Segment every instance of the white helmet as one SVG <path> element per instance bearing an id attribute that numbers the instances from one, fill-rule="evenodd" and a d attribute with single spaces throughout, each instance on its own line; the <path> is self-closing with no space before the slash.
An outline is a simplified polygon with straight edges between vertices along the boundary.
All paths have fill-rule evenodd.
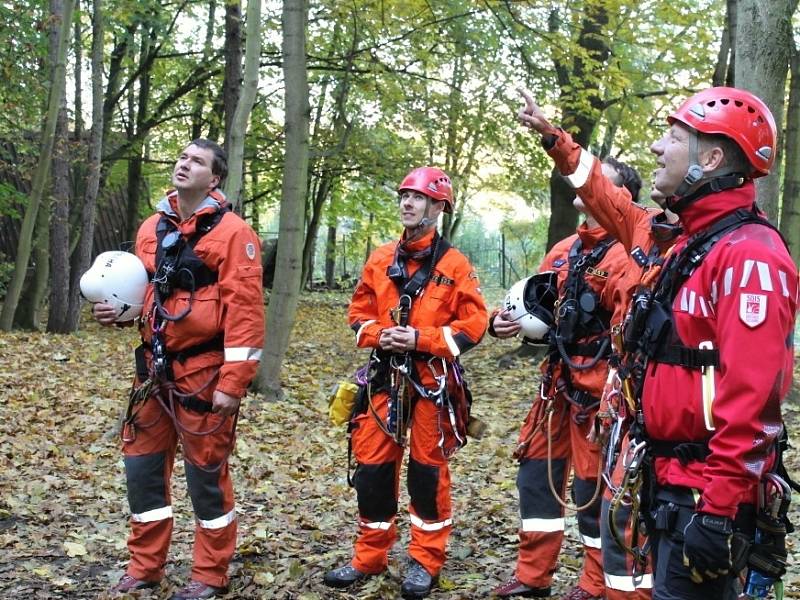
<path id="1" fill-rule="evenodd" d="M 509 320 L 519 321 L 521 327 L 519 335 L 524 343 L 537 344 L 543 343 L 549 330 L 554 323 L 554 307 L 558 296 L 557 287 L 557 274 L 553 271 L 546 271 L 521 280 L 514 284 L 507 293 L 503 305 Z"/>
<path id="2" fill-rule="evenodd" d="M 129 321 L 141 314 L 148 278 L 148 274 L 141 260 L 133 254 L 122 251 L 110 251 L 99 254 L 90 269 L 80 278 L 80 293 L 90 302 L 101 302 L 115 307 L 118 311 L 117 322 Z"/>

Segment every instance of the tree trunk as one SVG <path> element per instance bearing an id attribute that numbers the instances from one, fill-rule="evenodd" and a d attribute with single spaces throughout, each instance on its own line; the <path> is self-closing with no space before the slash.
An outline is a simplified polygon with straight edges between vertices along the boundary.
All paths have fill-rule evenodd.
<path id="1" fill-rule="evenodd" d="M 277 252 L 276 274 L 267 314 L 267 341 L 256 384 L 267 400 L 274 400 L 282 397 L 280 378 L 281 368 L 294 322 L 299 294 L 302 269 L 304 195 L 307 189 L 309 150 L 309 94 L 306 58 L 306 38 L 308 15 L 308 0 L 284 0 L 282 17 L 283 31 L 282 51 L 285 86 L 285 128 L 286 146 L 280 214 L 280 228 Z"/>
<path id="2" fill-rule="evenodd" d="M 234 117 L 231 124 L 231 128 L 226 132 L 226 148 L 228 156 L 229 174 L 223 190 L 237 213 L 240 208 L 243 185 L 244 155 L 245 136 L 251 112 L 256 98 L 259 75 L 258 75 L 261 47 L 260 19 L 261 15 L 261 0 L 248 0 L 247 9 L 245 64 L 245 73 L 242 92 L 236 105 Z"/>
<path id="3" fill-rule="evenodd" d="M 785 170 L 784 191 L 780 223 L 780 229 L 787 241 L 796 264 L 800 267 L 800 52 L 792 40 L 791 55 L 791 73 L 790 92 L 787 110 L 785 146 Z"/>
<path id="4" fill-rule="evenodd" d="M 69 153 L 67 143 L 67 122 L 66 107 L 62 106 L 58 122 L 52 169 L 52 211 L 50 225 L 50 290 L 47 332 L 64 331 L 69 307 L 70 257 L 70 234 L 69 230 L 70 192 Z"/>
<path id="5" fill-rule="evenodd" d="M 82 208 L 80 230 L 81 236 L 75 252 L 74 266 L 71 275 L 68 319 L 66 325 L 66 331 L 77 331 L 80 318 L 80 292 L 79 283 L 80 277 L 89 267 L 92 255 L 95 217 L 101 170 L 101 162 L 103 142 L 103 84 L 102 80 L 103 66 L 103 31 L 104 25 L 102 7 L 102 0 L 94 0 L 92 43 L 92 127 L 89 145 L 88 165 L 84 199 Z"/>
<path id="6" fill-rule="evenodd" d="M 738 7 L 738 0 L 726 0 L 726 26 L 728 30 L 730 52 L 726 76 L 725 77 L 725 86 L 735 86 L 735 73 L 736 59 L 737 37 Z"/>
<path id="7" fill-rule="evenodd" d="M 203 121 L 203 110 L 208 95 L 207 86 L 199 86 L 195 94 L 192 113 L 192 128 L 191 136 L 193 140 L 202 137 Z M 210 0 L 208 9 L 209 11 L 206 29 L 206 34 L 203 53 L 203 63 L 207 65 L 210 60 L 213 52 L 213 47 L 215 23 L 216 0 Z"/>
<path id="8" fill-rule="evenodd" d="M 329 225 L 327 235 L 325 257 L 325 281 L 327 289 L 333 289 L 335 284 L 336 243 L 337 229 L 336 225 Z"/>
<path id="9" fill-rule="evenodd" d="M 712 79 L 712 86 L 720 86 L 729 85 L 728 77 L 732 75 L 733 57 L 733 49 L 732 38 L 734 37 L 735 27 L 736 0 L 728 0 L 726 3 L 726 16 L 720 42 L 720 47 L 718 52 L 716 65 Z"/>
<path id="10" fill-rule="evenodd" d="M 239 101 L 240 87 L 242 83 L 242 65 L 241 6 L 240 0 L 226 0 L 225 27 L 225 42 L 224 46 L 225 60 L 225 73 L 223 85 L 224 117 L 225 128 L 224 133 L 224 149 L 229 153 L 234 115 Z"/>
<path id="11" fill-rule="evenodd" d="M 571 68 L 554 58 L 559 85 L 561 89 L 562 127 L 571 132 L 575 141 L 585 148 L 589 148 L 594 130 L 602 114 L 602 101 L 596 72 L 604 66 L 610 55 L 610 45 L 604 30 L 608 23 L 608 12 L 603 4 L 586 3 L 577 44 L 586 52 L 573 57 Z M 550 179 L 550 203 L 551 213 L 548 229 L 547 250 L 562 239 L 573 233 L 578 218 L 572 204 L 575 192 L 554 169 Z M 551 33 L 558 33 L 560 14 L 556 11 L 551 11 L 549 26 Z"/>
<path id="12" fill-rule="evenodd" d="M 29 330 L 40 330 L 42 307 L 47 290 L 50 266 L 49 258 L 49 241 L 50 199 L 46 194 L 42 201 L 37 218 L 31 263 L 33 273 L 23 291 L 14 319 L 14 327 Z"/>
<path id="13" fill-rule="evenodd" d="M 8 286 L 7 293 L 0 316 L 0 330 L 9 331 L 12 327 L 31 253 L 34 229 L 37 219 L 38 211 L 47 185 L 55 137 L 55 132 L 58 113 L 65 90 L 66 57 L 74 4 L 74 0 L 64 0 L 62 13 L 54 15 L 56 21 L 60 20 L 59 41 L 49 96 L 48 107 L 42 134 L 42 139 L 38 164 L 32 180 L 32 188 L 19 236 L 14 273 Z"/>
<path id="14" fill-rule="evenodd" d="M 791 21 L 799 0 L 774 0 L 770 2 L 759 0 L 738 0 L 736 42 L 737 46 L 735 72 L 736 87 L 749 90 L 759 96 L 772 111 L 778 131 L 777 155 L 770 175 L 757 180 L 758 203 L 773 222 L 777 222 L 779 189 L 781 166 L 781 147 L 785 94 L 785 86 L 789 63 L 789 51 L 792 33 Z"/>
<path id="15" fill-rule="evenodd" d="M 82 45 L 80 5 L 78 5 L 74 8 L 74 35 L 73 45 L 75 57 L 74 74 L 74 130 L 73 134 L 75 140 L 80 140 L 83 134 L 83 113 L 82 90 L 82 64 L 83 58 Z"/>

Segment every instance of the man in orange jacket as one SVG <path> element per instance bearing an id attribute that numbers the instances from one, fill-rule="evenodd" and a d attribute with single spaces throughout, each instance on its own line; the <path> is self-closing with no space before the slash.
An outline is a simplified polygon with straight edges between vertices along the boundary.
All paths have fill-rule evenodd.
<path id="1" fill-rule="evenodd" d="M 226 591 L 228 580 L 227 570 L 236 542 L 236 512 L 228 459 L 234 444 L 236 420 L 240 402 L 256 372 L 263 344 L 264 320 L 259 240 L 253 229 L 234 213 L 218 187 L 227 173 L 226 155 L 216 143 L 198 138 L 181 152 L 171 178 L 175 188 L 158 204 L 156 213 L 144 222 L 137 233 L 136 252 L 149 274 L 143 313 L 138 322 L 143 342 L 137 352 L 137 377 L 122 435 L 131 514 L 130 561 L 126 573 L 111 592 L 119 595 L 158 586 L 163 576 L 173 526 L 170 481 L 178 440 L 182 442 L 187 483 L 196 518 L 191 582 L 172 596 L 173 600 L 205 599 Z M 93 316 L 103 325 L 113 325 L 118 316 L 116 307 L 99 302 L 93 306 Z"/>
<path id="2" fill-rule="evenodd" d="M 548 333 L 549 355 L 543 368 L 542 397 L 535 401 L 520 432 L 520 444 L 516 454 L 520 464 L 517 481 L 522 519 L 518 561 L 514 578 L 494 590 L 496 596 L 548 597 L 563 538 L 564 526 L 563 498 L 570 469 L 574 467 L 573 497 L 581 509 L 578 513 L 578 528 L 584 548 L 584 567 L 579 581 L 563 596 L 563 600 L 592 600 L 603 597 L 605 589 L 601 556 L 600 513 L 600 447 L 586 439 L 594 423 L 602 390 L 607 377 L 610 349 L 609 330 L 620 323 L 629 292 L 627 285 L 628 258 L 624 248 L 599 225 L 580 199 L 576 198 L 573 205 L 587 217 L 575 234 L 556 244 L 545 257 L 539 272 L 556 271 L 558 284 L 557 320 Z M 611 157 L 602 163 L 602 173 L 615 185 L 626 188 L 636 201 L 642 182 L 635 170 Z M 502 339 L 519 333 L 520 321 L 511 319 L 507 311 L 495 311 L 489 332 Z M 543 401 L 552 403 L 553 415 L 547 419 Z"/>
<path id="3" fill-rule="evenodd" d="M 353 481 L 358 496 L 359 528 L 352 561 L 325 574 L 325 584 L 341 589 L 387 569 L 389 551 L 397 536 L 396 519 L 400 471 L 406 440 L 406 426 L 411 430 L 407 478 L 411 532 L 409 563 L 401 590 L 403 598 L 423 598 L 429 594 L 445 561 L 445 547 L 452 527 L 449 458 L 465 441 L 470 399 L 457 358 L 480 341 L 487 326 L 487 314 L 476 273 L 467 259 L 436 232 L 439 214 L 453 211 L 454 201 L 450 178 L 440 169 L 425 167 L 412 170 L 398 188 L 400 217 L 404 230 L 401 239 L 378 248 L 366 263 L 351 302 L 348 319 L 359 347 L 373 349 L 369 367 L 370 374 L 361 393 L 362 407 L 357 407 L 350 425 L 352 446 L 357 465 Z"/>

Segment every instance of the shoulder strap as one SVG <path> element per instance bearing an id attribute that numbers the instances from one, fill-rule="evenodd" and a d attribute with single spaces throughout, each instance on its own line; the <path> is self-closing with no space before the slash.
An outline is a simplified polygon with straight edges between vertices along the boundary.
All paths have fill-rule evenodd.
<path id="1" fill-rule="evenodd" d="M 718 221 L 707 229 L 690 238 L 685 247 L 670 259 L 662 270 L 655 286 L 655 297 L 659 300 L 674 300 L 680 287 L 706 257 L 716 243 L 727 234 L 747 224 L 760 224 L 778 231 L 771 223 L 756 213 L 754 205 L 752 210 L 740 209 Z"/>
<path id="2" fill-rule="evenodd" d="M 398 290 L 400 297 L 406 295 L 413 299 L 419 294 L 428 282 L 435 266 L 446 252 L 450 249 L 451 245 L 446 239 L 440 237 L 437 231 L 432 242 L 433 247 L 431 252 L 426 259 L 410 279 L 405 273 L 405 269 L 399 274 L 394 276 L 390 275 Z"/>

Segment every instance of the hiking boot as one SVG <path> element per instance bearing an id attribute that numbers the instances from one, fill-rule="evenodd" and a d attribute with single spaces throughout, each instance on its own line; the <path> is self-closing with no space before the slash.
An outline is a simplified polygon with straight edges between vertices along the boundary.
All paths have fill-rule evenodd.
<path id="1" fill-rule="evenodd" d="M 592 595 L 591 593 L 585 590 L 578 585 L 574 585 L 565 595 L 562 596 L 561 600 L 602 600 L 601 597 Z"/>
<path id="2" fill-rule="evenodd" d="M 418 599 L 425 598 L 431 591 L 433 585 L 437 582 L 438 578 L 430 575 L 424 567 L 416 560 L 410 559 L 408 568 L 404 579 L 401 586 L 401 594 L 404 599 Z"/>
<path id="3" fill-rule="evenodd" d="M 157 587 L 160 585 L 160 581 L 146 581 L 137 579 L 130 575 L 124 574 L 116 585 L 108 591 L 113 594 L 123 594 L 139 590 L 152 589 Z"/>
<path id="4" fill-rule="evenodd" d="M 188 584 L 173 594 L 170 600 L 202 600 L 214 598 L 219 594 L 223 594 L 227 592 L 227 588 L 221 587 L 215 587 L 196 580 L 191 580 Z"/>
<path id="5" fill-rule="evenodd" d="M 527 585 L 518 580 L 514 575 L 510 580 L 494 589 L 491 594 L 496 597 L 521 597 L 544 598 L 550 597 L 551 591 L 549 587 L 545 588 L 535 588 Z"/>
<path id="6" fill-rule="evenodd" d="M 324 582 L 326 586 L 337 588 L 345 588 L 365 578 L 367 575 L 361 572 L 348 563 L 348 564 L 327 572 L 324 577 Z"/>

